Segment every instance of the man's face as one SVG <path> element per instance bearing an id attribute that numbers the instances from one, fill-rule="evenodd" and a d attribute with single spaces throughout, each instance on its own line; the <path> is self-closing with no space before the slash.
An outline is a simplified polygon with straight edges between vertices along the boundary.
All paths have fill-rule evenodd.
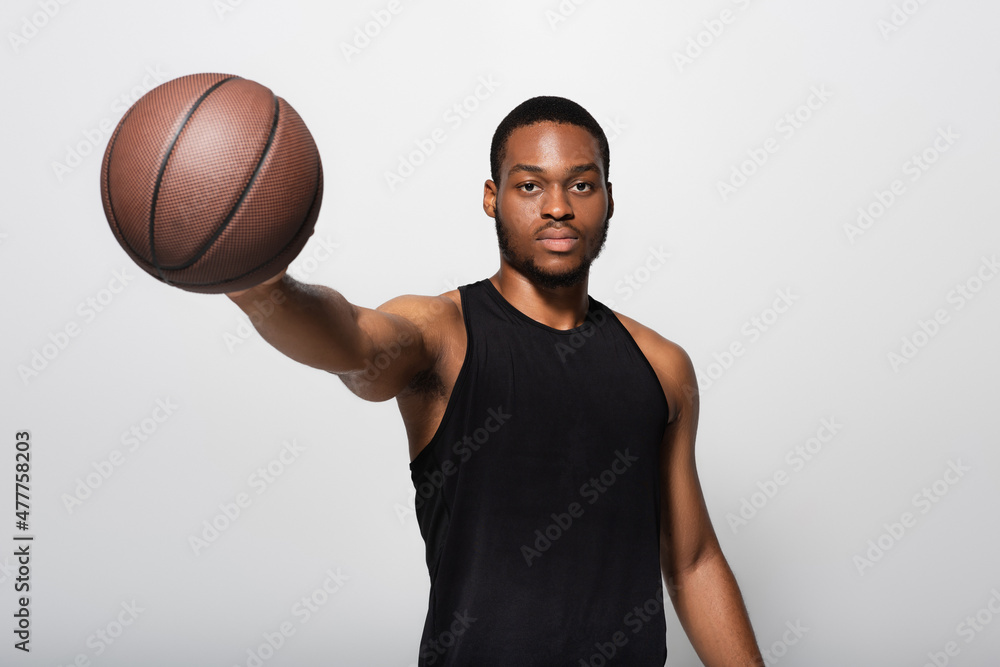
<path id="1" fill-rule="evenodd" d="M 484 192 L 484 210 L 495 219 L 502 261 L 540 287 L 551 289 L 575 285 L 587 277 L 591 263 L 597 258 L 603 248 L 613 207 L 610 185 L 606 181 L 598 141 L 583 127 L 564 123 L 542 122 L 516 129 L 509 137 L 503 162 L 500 167 L 500 183 L 486 182 Z"/>

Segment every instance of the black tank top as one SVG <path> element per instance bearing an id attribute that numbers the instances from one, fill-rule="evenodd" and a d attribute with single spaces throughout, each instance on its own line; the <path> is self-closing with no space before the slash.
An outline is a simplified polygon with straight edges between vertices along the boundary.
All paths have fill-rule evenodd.
<path id="1" fill-rule="evenodd" d="M 666 634 L 659 552 L 659 449 L 668 419 L 667 401 L 652 366 L 612 311 L 591 296 L 584 324 L 562 331 L 533 320 L 505 300 L 488 279 L 459 287 L 467 336 L 467 352 L 441 422 L 430 442 L 410 464 L 418 523 L 424 540 L 431 584 L 428 611 L 420 645 L 419 667 L 435 665 L 488 667 L 569 666 L 613 664 L 662 667 L 666 658 Z"/>

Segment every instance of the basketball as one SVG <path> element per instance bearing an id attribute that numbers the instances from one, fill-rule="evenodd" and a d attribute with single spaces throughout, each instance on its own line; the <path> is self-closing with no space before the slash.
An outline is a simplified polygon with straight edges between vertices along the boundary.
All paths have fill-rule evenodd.
<path id="1" fill-rule="evenodd" d="M 191 292 L 220 293 L 246 289 L 278 273 L 299 253 L 312 233 L 320 209 L 323 191 L 322 167 L 318 149 L 303 120 L 286 101 L 259 83 L 233 75 L 202 73 L 175 78 L 149 91 L 126 112 L 109 139 L 101 169 L 101 191 L 105 216 L 118 242 L 137 265 L 162 282 Z"/>

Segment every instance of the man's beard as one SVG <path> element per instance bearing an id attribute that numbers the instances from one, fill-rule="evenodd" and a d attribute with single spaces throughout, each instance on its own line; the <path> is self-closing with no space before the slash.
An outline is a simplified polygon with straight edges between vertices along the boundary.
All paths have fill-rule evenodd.
<path id="1" fill-rule="evenodd" d="M 520 255 L 510 246 L 510 240 L 500 214 L 498 206 L 495 212 L 495 224 L 500 251 L 511 266 L 524 275 L 534 284 L 543 288 L 552 289 L 575 286 L 581 282 L 587 277 L 591 265 L 601 253 L 604 247 L 608 231 L 610 217 L 606 218 L 602 228 L 599 246 L 592 256 L 585 253 L 579 265 L 562 273 L 553 273 L 542 269 L 536 265 L 533 257 Z"/>

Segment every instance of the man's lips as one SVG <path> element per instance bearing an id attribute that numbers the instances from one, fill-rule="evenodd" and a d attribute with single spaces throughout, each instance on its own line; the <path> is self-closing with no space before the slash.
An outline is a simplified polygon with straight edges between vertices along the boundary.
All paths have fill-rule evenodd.
<path id="1" fill-rule="evenodd" d="M 567 252 L 571 250 L 579 240 L 577 235 L 574 230 L 568 227 L 549 227 L 540 232 L 535 240 L 540 243 L 548 250 L 556 252 Z"/>
<path id="2" fill-rule="evenodd" d="M 546 249 L 559 252 L 563 252 L 571 250 L 579 240 L 575 237 L 547 237 L 537 239 Z"/>
<path id="3" fill-rule="evenodd" d="M 575 233 L 568 229 L 560 229 L 550 228 L 542 231 L 538 236 L 538 240 L 551 239 L 556 239 L 577 238 Z"/>

